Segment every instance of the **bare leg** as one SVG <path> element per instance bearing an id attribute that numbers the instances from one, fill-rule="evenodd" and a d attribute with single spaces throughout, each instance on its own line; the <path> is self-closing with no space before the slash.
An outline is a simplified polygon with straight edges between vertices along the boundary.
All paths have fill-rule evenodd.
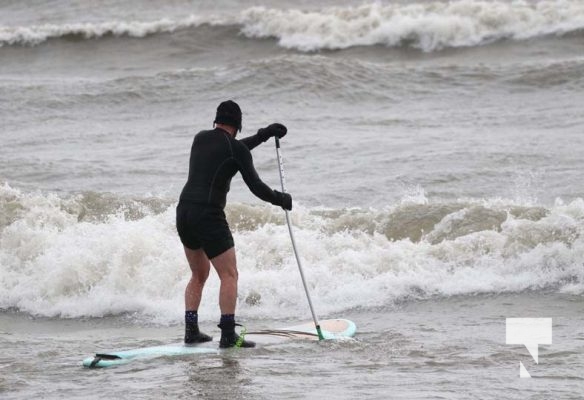
<path id="1" fill-rule="evenodd" d="M 237 292 L 238 274 L 236 262 L 236 255 L 233 247 L 214 258 L 211 261 L 221 281 L 219 299 L 219 303 L 221 314 L 235 314 L 236 303 L 237 299 Z"/>
<path id="2" fill-rule="evenodd" d="M 245 340 L 235 332 L 235 322 L 234 317 L 236 306 L 237 296 L 238 274 L 236 262 L 236 255 L 233 247 L 212 259 L 210 259 L 219 276 L 221 281 L 219 301 L 222 317 L 219 326 L 222 332 L 219 347 L 226 348 L 235 346 L 242 347 L 254 347 L 255 343 L 249 340 Z M 231 314 L 231 320 L 227 317 Z"/>
<path id="3" fill-rule="evenodd" d="M 201 300 L 203 288 L 208 277 L 209 276 L 210 264 L 209 260 L 202 249 L 192 250 L 185 247 L 185 254 L 189 264 L 192 274 L 191 278 L 185 290 L 185 310 L 198 310 Z"/>

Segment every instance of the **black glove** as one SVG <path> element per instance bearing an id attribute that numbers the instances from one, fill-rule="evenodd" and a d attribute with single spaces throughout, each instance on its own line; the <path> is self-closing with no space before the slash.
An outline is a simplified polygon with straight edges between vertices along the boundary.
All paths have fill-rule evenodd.
<path id="1" fill-rule="evenodd" d="M 280 206 L 284 209 L 290 211 L 292 210 L 292 198 L 290 194 L 276 191 L 273 191 L 276 193 L 278 204 L 276 204 Z"/>
<path id="2" fill-rule="evenodd" d="M 287 132 L 287 128 L 282 124 L 278 123 L 274 123 L 264 128 L 259 129 L 257 133 L 260 137 L 263 142 L 267 141 L 270 137 L 275 137 L 281 138 L 285 136 Z"/>

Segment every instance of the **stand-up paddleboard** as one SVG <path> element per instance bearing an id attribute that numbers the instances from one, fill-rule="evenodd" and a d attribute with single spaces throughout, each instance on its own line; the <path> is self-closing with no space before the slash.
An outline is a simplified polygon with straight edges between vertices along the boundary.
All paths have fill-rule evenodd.
<path id="1" fill-rule="evenodd" d="M 140 348 L 129 350 L 98 353 L 93 356 L 83 360 L 83 366 L 90 368 L 105 368 L 125 364 L 138 359 L 145 359 L 166 356 L 179 356 L 199 354 L 216 354 L 230 349 L 218 349 L 218 341 L 215 341 L 191 345 L 185 345 L 184 343 Z M 276 343 L 289 339 L 319 340 L 314 323 L 310 322 L 294 326 L 273 330 L 250 331 L 244 336 L 260 345 Z M 343 319 L 320 320 L 321 332 L 326 340 L 336 340 L 353 337 L 356 332 L 356 326 L 352 321 Z"/>

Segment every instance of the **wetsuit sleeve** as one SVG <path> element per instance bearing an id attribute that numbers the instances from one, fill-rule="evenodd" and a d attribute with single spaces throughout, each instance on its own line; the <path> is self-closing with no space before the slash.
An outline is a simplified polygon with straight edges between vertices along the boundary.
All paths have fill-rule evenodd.
<path id="1" fill-rule="evenodd" d="M 266 138 L 262 137 L 259 133 L 239 140 L 240 143 L 244 144 L 247 149 L 251 151 L 252 150 L 260 144 L 266 141 L 270 137 Z"/>
<path id="2" fill-rule="evenodd" d="M 235 156 L 239 169 L 244 181 L 254 195 L 263 200 L 272 204 L 281 206 L 282 200 L 283 202 L 281 193 L 273 190 L 261 180 L 255 169 L 250 151 L 246 146 L 238 146 Z"/>

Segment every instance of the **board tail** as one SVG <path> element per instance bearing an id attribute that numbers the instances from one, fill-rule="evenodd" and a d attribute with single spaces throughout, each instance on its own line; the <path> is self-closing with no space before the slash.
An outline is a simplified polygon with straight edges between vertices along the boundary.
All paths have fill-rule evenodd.
<path id="1" fill-rule="evenodd" d="M 103 354 L 97 353 L 91 362 L 89 363 L 88 367 L 91 368 L 96 368 L 98 365 L 100 361 L 107 360 L 107 361 L 120 360 L 123 358 L 121 357 L 116 355 L 108 354 Z"/>

